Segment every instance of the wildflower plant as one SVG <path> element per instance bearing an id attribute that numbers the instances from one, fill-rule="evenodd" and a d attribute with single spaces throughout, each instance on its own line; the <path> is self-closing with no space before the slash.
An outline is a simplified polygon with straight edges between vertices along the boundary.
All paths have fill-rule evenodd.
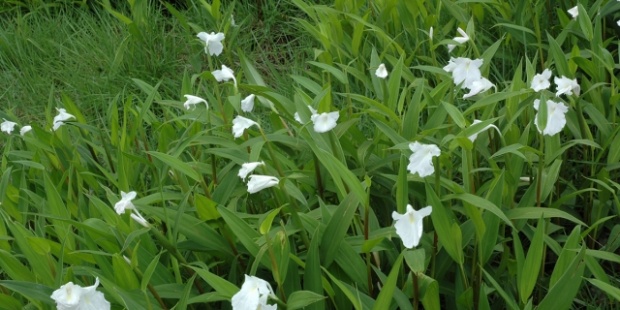
<path id="1" fill-rule="evenodd" d="M 159 77 L 138 78 L 103 109 L 93 113 L 79 107 L 69 94 L 52 94 L 41 119 L 21 119 L 12 111 L 0 111 L 0 118 L 31 126 L 22 136 L 14 134 L 18 125 L 2 124 L 0 171 L 0 264 L 0 304 L 15 308 L 74 308 L 86 301 L 102 309 L 278 309 L 566 309 L 593 306 L 612 309 L 617 303 L 618 260 L 620 149 L 616 39 L 606 20 L 617 20 L 617 1 L 599 1 L 587 10 L 579 3 L 575 21 L 566 13 L 570 6 L 548 8 L 545 2 L 518 2 L 515 7 L 464 1 L 336 1 L 328 6 L 297 0 L 291 2 L 303 15 L 293 21 L 316 41 L 310 56 L 295 74 L 277 80 L 291 83 L 290 92 L 283 91 L 235 37 L 249 30 L 247 20 L 231 26 L 237 7 L 219 1 L 201 2 L 183 12 L 165 3 L 188 47 L 185 70 L 174 83 Z M 135 1 L 127 15 L 103 4 L 132 33 L 128 40 L 147 40 L 156 33 L 147 24 L 148 2 Z M 209 102 L 206 114 L 184 110 Z M 96 276 L 95 286 L 77 286 Z M 195 33 L 206 29 L 198 47 Z M 252 109 L 255 98 L 260 98 L 260 109 Z M 54 130 L 72 120 L 71 128 L 49 131 Z M 443 47 L 455 44 L 450 53 Z"/>

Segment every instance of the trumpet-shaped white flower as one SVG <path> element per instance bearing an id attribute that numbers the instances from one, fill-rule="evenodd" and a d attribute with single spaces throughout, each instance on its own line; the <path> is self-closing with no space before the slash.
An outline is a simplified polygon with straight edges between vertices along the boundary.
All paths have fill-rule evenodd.
<path id="1" fill-rule="evenodd" d="M 221 70 L 216 70 L 211 73 L 218 82 L 233 80 L 235 88 L 236 86 L 237 88 L 237 83 L 233 70 L 224 65 L 223 64 Z"/>
<path id="2" fill-rule="evenodd" d="M 464 95 L 463 98 L 464 99 L 471 97 L 475 95 L 486 91 L 495 86 L 493 83 L 492 83 L 487 79 L 483 77 L 479 78 L 481 79 L 472 82 L 469 86 L 470 92 Z"/>
<path id="3" fill-rule="evenodd" d="M 248 191 L 251 194 L 255 193 L 264 189 L 275 186 L 279 184 L 279 179 L 273 176 L 261 175 L 250 175 L 247 183 Z"/>
<path id="4" fill-rule="evenodd" d="M 555 102 L 551 100 L 546 100 L 547 110 L 547 119 L 546 126 L 542 131 L 538 124 L 538 113 L 536 114 L 534 122 L 539 132 L 545 135 L 553 136 L 558 133 L 563 129 L 566 124 L 566 119 L 565 115 L 568 111 L 568 107 L 564 103 L 560 102 Z M 540 104 L 540 100 L 536 99 L 533 105 L 538 112 Z"/>
<path id="5" fill-rule="evenodd" d="M 121 191 L 121 200 L 116 203 L 114 207 L 115 210 L 119 215 L 124 213 L 127 210 L 135 210 L 135 206 L 133 205 L 132 201 L 137 195 L 136 191 L 132 191 L 128 193 Z"/>
<path id="6" fill-rule="evenodd" d="M 183 96 L 188 100 L 185 101 L 184 106 L 188 111 L 192 105 L 195 108 L 196 105 L 200 103 L 204 103 L 208 109 L 208 106 L 209 108 L 208 102 L 204 99 L 200 97 L 187 94 Z"/>
<path id="7" fill-rule="evenodd" d="M 247 118 L 246 118 L 239 115 L 232 120 L 233 124 L 232 131 L 234 135 L 235 138 L 238 138 L 242 136 L 245 130 L 254 125 L 259 126 L 258 123 L 255 122 Z"/>
<path id="8" fill-rule="evenodd" d="M 556 77 L 555 76 L 554 81 L 556 85 L 556 97 L 562 95 L 562 94 L 571 95 L 574 93 L 575 95 L 579 96 L 580 92 L 580 85 L 578 84 L 576 79 L 570 79 L 564 76 L 560 76 L 562 77 Z"/>
<path id="9" fill-rule="evenodd" d="M 97 277 L 94 286 L 82 287 L 71 282 L 69 282 L 53 292 L 51 298 L 56 302 L 58 310 L 107 310 L 111 308 L 110 303 L 105 298 L 104 294 L 96 290 L 99 284 L 98 278 Z"/>
<path id="10" fill-rule="evenodd" d="M 430 40 L 432 40 L 433 39 L 434 31 L 433 27 L 431 26 L 429 29 L 428 35 Z"/>
<path id="11" fill-rule="evenodd" d="M 245 280 L 240 290 L 232 297 L 231 301 L 233 310 L 264 310 L 277 309 L 277 305 L 270 305 L 266 303 L 269 296 L 273 296 L 274 294 L 273 290 L 268 282 L 255 276 L 245 275 Z"/>
<path id="12" fill-rule="evenodd" d="M 384 64 L 382 62 L 378 67 L 376 71 L 375 70 L 375 75 L 380 78 L 384 79 L 388 76 L 388 72 Z"/>
<path id="13" fill-rule="evenodd" d="M 462 29 L 459 27 L 458 26 L 457 31 L 460 35 L 453 38 L 453 40 L 460 44 L 462 44 L 466 43 L 470 39 L 466 32 Z M 448 44 L 447 47 L 449 52 L 450 52 L 457 46 L 454 44 Z"/>
<path id="14" fill-rule="evenodd" d="M 495 128 L 497 132 L 501 135 L 501 133 L 497 127 L 495 125 L 491 124 L 476 132 L 476 133 L 469 136 L 468 139 L 472 142 L 474 142 L 477 138 L 478 135 L 482 132 L 487 130 L 491 128 Z M 476 124 L 481 123 L 481 121 L 476 119 L 475 119 L 472 124 L 472 125 Z"/>
<path id="15" fill-rule="evenodd" d="M 58 112 L 58 114 L 54 117 L 53 122 L 53 130 L 55 131 L 61 126 L 65 123 L 64 122 L 70 119 L 74 119 L 75 117 L 74 115 L 67 113 L 65 109 L 63 108 L 56 108 Z"/>
<path id="16" fill-rule="evenodd" d="M 4 132 L 7 134 L 11 134 L 14 130 L 14 129 L 17 124 L 17 123 L 4 119 L 4 123 L 3 121 L 0 125 L 0 131 Z"/>
<path id="17" fill-rule="evenodd" d="M 552 73 L 549 69 L 545 69 L 542 73 L 538 74 L 535 75 L 532 80 L 531 87 L 534 91 L 538 92 L 542 90 L 547 89 L 550 87 L 550 81 L 549 81 L 552 75 Z"/>
<path id="18" fill-rule="evenodd" d="M 260 161 L 262 162 L 254 162 L 246 163 L 242 164 L 242 168 L 239 170 L 238 175 L 241 179 L 245 180 L 248 174 L 252 173 L 258 166 L 262 166 L 265 165 L 264 162 Z"/>
<path id="19" fill-rule="evenodd" d="M 430 215 L 432 211 L 432 207 L 428 206 L 417 211 L 409 204 L 407 206 L 407 210 L 404 214 L 400 214 L 395 211 L 391 214 L 395 222 L 394 226 L 405 247 L 410 249 L 418 245 L 423 233 L 423 218 Z"/>
<path id="20" fill-rule="evenodd" d="M 578 16 L 578 6 L 575 6 L 570 9 L 566 11 L 571 15 L 573 19 L 576 19 Z"/>
<path id="21" fill-rule="evenodd" d="M 241 101 L 241 110 L 248 113 L 252 112 L 254 105 L 255 95 L 253 94 L 251 94 L 245 98 Z"/>
<path id="22" fill-rule="evenodd" d="M 28 132 L 32 130 L 32 127 L 29 125 L 25 125 L 27 126 L 23 126 L 20 130 L 20 135 L 23 136 Z"/>
<path id="23" fill-rule="evenodd" d="M 214 55 L 216 56 L 220 55 L 223 50 L 223 45 L 221 42 L 226 36 L 222 33 L 217 33 L 217 34 L 213 32 L 209 33 L 201 32 L 196 35 L 199 39 L 205 42 L 205 53 L 210 55 Z"/>
<path id="24" fill-rule="evenodd" d="M 302 124 L 304 123 L 301 118 L 298 112 L 295 112 L 294 115 L 294 119 L 298 122 Z M 318 111 L 312 107 L 313 106 L 308 105 L 308 108 L 311 112 L 311 117 L 316 114 L 317 114 Z"/>
<path id="25" fill-rule="evenodd" d="M 316 113 L 311 116 L 311 119 L 314 125 L 315 132 L 320 133 L 324 133 L 329 131 L 336 127 L 339 116 L 339 112 L 335 111 L 336 112 L 331 112 L 327 113 L 327 112 L 319 114 Z"/>
<path id="26" fill-rule="evenodd" d="M 462 83 L 462 87 L 470 89 L 473 82 L 481 80 L 481 73 L 479 68 L 483 65 L 483 59 L 477 59 L 473 60 L 468 58 L 459 57 L 457 58 L 451 58 L 448 64 L 442 69 L 447 72 L 451 72 L 455 84 L 458 85 Z"/>
<path id="27" fill-rule="evenodd" d="M 408 145 L 413 153 L 409 159 L 409 164 L 407 167 L 408 171 L 413 174 L 418 173 L 420 177 L 425 177 L 434 174 L 434 168 L 432 160 L 432 157 L 439 156 L 441 152 L 438 146 L 433 144 L 422 144 L 416 141 Z"/>

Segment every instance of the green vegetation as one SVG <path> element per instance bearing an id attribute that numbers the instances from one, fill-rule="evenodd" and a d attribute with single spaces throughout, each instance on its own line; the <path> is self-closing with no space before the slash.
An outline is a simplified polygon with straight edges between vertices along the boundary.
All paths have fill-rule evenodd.
<path id="1" fill-rule="evenodd" d="M 174 4 L 144 1 L 21 1 L 0 4 L 0 88 L 2 128 L 0 135 L 0 309 L 53 309 L 71 285 L 89 286 L 99 280 L 98 290 L 114 309 L 228 309 L 251 301 L 284 309 L 615 309 L 620 303 L 620 182 L 619 1 L 607 0 L 573 3 L 568 1 L 338 0 L 314 3 L 304 0 L 274 1 L 180 1 Z M 209 55 L 197 33 L 224 33 L 222 54 Z M 256 163 L 247 177 L 238 175 L 243 163 Z M 254 110 L 248 113 L 246 97 L 256 95 Z M 205 98 L 208 108 L 198 99 L 186 102 L 185 94 Z M 93 287 L 86 299 L 102 303 Z"/>

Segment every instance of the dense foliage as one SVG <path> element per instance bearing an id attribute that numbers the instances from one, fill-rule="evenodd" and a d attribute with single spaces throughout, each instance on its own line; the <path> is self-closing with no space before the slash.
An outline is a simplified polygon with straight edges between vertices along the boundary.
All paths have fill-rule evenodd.
<path id="1" fill-rule="evenodd" d="M 81 1 L 15 2 L 1 7 L 10 20 L 0 32 L 0 65 L 3 102 L 0 165 L 0 307 L 17 310 L 26 307 L 48 309 L 80 299 L 66 292 L 76 290 L 84 300 L 118 309 L 239 309 L 276 307 L 290 309 L 528 309 L 617 308 L 620 300 L 620 199 L 619 52 L 620 2 L 611 0 L 570 3 L 566 1 L 340 0 L 318 5 L 304 0 L 219 3 L 205 0 L 158 4 L 142 0 L 128 0 L 126 4 Z"/>

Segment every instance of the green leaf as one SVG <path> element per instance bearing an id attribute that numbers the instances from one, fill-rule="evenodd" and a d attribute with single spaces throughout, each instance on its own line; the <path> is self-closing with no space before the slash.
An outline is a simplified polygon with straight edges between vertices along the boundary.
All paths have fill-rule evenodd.
<path id="1" fill-rule="evenodd" d="M 402 265 L 403 257 L 404 252 L 401 253 L 394 263 L 386 281 L 384 282 L 382 287 L 377 298 L 373 307 L 372 310 L 386 309 L 390 308 L 391 302 L 393 298 L 394 292 L 396 288 L 396 282 L 398 278 L 401 265 Z"/>
<path id="2" fill-rule="evenodd" d="M 556 218 L 554 217 L 563 218 L 588 228 L 588 225 L 571 215 L 566 212 L 556 209 L 549 208 L 527 207 L 522 207 L 509 210 L 506 212 L 506 216 L 511 220 L 522 219 L 528 219 L 549 218 Z"/>
<path id="3" fill-rule="evenodd" d="M 454 194 L 445 196 L 443 200 L 458 199 L 468 203 L 472 205 L 488 211 L 492 213 L 505 222 L 508 226 L 513 227 L 512 223 L 502 210 L 498 208 L 495 204 L 485 199 L 475 195 L 466 193 L 460 194 Z"/>
<path id="4" fill-rule="evenodd" d="M 322 262 L 324 267 L 328 267 L 333 261 L 340 248 L 340 244 L 343 242 L 356 211 L 359 203 L 351 193 L 340 204 L 334 213 L 325 230 L 321 243 Z"/>
<path id="5" fill-rule="evenodd" d="M 547 294 L 537 307 L 540 309 L 556 309 L 561 310 L 566 309 L 570 309 L 573 304 L 573 301 L 579 290 L 586 264 L 583 260 L 585 253 L 585 246 L 583 246 L 579 253 L 574 258 L 560 279 L 552 286 Z"/>
<path id="6" fill-rule="evenodd" d="M 202 180 L 200 175 L 193 167 L 177 158 L 173 156 L 155 151 L 148 151 L 147 153 L 158 159 L 171 168 L 177 170 L 182 173 L 188 176 L 197 182 L 201 182 Z"/>
<path id="7" fill-rule="evenodd" d="M 617 300 L 615 301 L 620 301 L 620 288 L 613 286 L 602 281 L 597 279 L 585 279 L 615 299 Z"/>
<path id="8" fill-rule="evenodd" d="M 521 301 L 524 305 L 528 301 L 537 282 L 537 281 L 542 263 L 543 250 L 544 246 L 543 242 L 545 233 L 544 230 L 545 225 L 544 220 L 540 218 L 525 259 L 522 272 L 517 276 L 518 289 Z"/>
<path id="9" fill-rule="evenodd" d="M 432 207 L 431 217 L 436 232 L 441 243 L 452 259 L 460 265 L 464 263 L 464 258 L 462 248 L 462 234 L 459 226 L 455 221 L 453 212 L 446 208 L 438 197 L 430 185 L 426 182 L 426 192 L 428 201 Z"/>
<path id="10" fill-rule="evenodd" d="M 239 291 L 239 287 L 228 281 L 212 273 L 206 269 L 193 266 L 188 266 L 192 269 L 202 278 L 214 289 L 223 296 L 227 299 L 230 300 L 234 294 L 235 294 Z"/>
<path id="11" fill-rule="evenodd" d="M 0 280 L 0 285 L 17 293 L 22 295 L 30 300 L 42 302 L 49 305 L 55 305 L 54 301 L 50 297 L 54 289 L 40 284 L 30 282 L 26 282 L 9 280 Z"/>
<path id="12" fill-rule="evenodd" d="M 287 304 L 287 310 L 301 309 L 320 301 L 327 297 L 317 294 L 314 292 L 302 290 L 303 291 L 298 291 L 294 292 L 288 297 Z"/>
<path id="13" fill-rule="evenodd" d="M 267 234 L 271 229 L 272 223 L 275 217 L 280 212 L 281 208 L 282 207 L 279 207 L 269 212 L 261 224 L 259 228 L 260 233 L 263 235 Z"/>

